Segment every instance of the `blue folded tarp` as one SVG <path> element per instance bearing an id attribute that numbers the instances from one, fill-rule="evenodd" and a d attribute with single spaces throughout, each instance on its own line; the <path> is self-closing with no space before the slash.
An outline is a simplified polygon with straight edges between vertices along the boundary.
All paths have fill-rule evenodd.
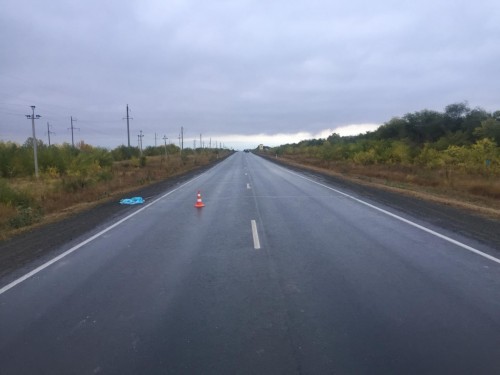
<path id="1" fill-rule="evenodd" d="M 137 204 L 141 204 L 144 203 L 144 199 L 141 197 L 135 197 L 131 198 L 128 198 L 120 200 L 120 204 L 133 205 Z"/>

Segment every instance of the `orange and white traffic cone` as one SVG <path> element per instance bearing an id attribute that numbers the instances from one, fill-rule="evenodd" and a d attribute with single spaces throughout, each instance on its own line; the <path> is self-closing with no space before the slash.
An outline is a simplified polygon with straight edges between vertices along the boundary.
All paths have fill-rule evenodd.
<path id="1" fill-rule="evenodd" d="M 197 196 L 197 201 L 195 205 L 196 208 L 200 208 L 205 206 L 203 202 L 202 201 L 201 195 L 200 191 L 198 191 Z"/>

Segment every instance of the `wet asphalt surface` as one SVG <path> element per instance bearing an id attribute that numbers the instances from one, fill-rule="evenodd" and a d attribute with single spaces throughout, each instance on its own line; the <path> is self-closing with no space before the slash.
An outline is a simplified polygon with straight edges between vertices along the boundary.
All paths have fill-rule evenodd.
<path id="1" fill-rule="evenodd" d="M 472 216 L 432 204 L 428 206 L 408 197 L 399 198 L 364 187 L 353 187 L 310 172 L 298 175 L 251 154 L 237 153 L 202 174 L 187 176 L 147 199 L 147 205 L 111 211 L 107 218 L 49 247 L 40 228 L 38 258 L 8 269 L 0 287 L 45 261 L 74 247 L 75 251 L 0 294 L 0 374 L 39 373 L 117 373 L 229 374 L 418 373 L 500 373 L 500 265 L 397 218 L 405 219 L 478 251 L 498 257 L 497 236 L 498 222 Z M 29 242 L 29 236 L 8 242 L 14 250 Z M 200 210 L 193 207 L 198 189 L 206 206 Z M 357 200 L 373 205 L 399 218 L 375 209 Z M 81 244 L 93 235 L 94 240 Z"/>

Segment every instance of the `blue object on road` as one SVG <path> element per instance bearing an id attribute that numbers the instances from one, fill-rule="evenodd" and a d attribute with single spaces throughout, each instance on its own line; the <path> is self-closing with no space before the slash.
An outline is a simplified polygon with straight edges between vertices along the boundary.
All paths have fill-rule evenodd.
<path id="1" fill-rule="evenodd" d="M 119 204 L 133 205 L 137 204 L 141 204 L 144 203 L 144 199 L 141 197 L 135 197 L 131 198 L 122 199 Z"/>

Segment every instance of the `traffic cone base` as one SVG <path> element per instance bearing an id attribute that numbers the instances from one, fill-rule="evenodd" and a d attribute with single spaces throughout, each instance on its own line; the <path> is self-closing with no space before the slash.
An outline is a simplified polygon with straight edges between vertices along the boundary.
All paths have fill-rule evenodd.
<path id="1" fill-rule="evenodd" d="M 196 208 L 200 208 L 205 206 L 203 202 L 202 203 L 201 193 L 198 191 L 196 204 L 195 205 Z"/>

